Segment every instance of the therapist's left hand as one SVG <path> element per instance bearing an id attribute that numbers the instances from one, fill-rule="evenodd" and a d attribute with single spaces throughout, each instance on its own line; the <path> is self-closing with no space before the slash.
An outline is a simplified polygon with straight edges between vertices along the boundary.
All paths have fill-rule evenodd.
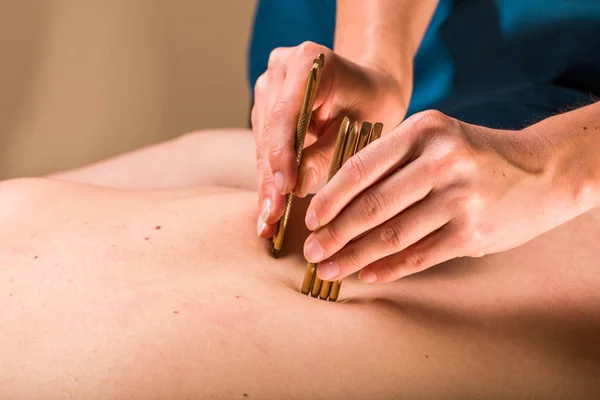
<path id="1" fill-rule="evenodd" d="M 318 276 L 324 280 L 336 280 L 360 270 L 359 278 L 365 282 L 388 282 L 423 270 L 450 259 L 465 256 L 480 256 L 513 248 L 582 213 L 578 190 L 566 177 L 567 171 L 553 154 L 552 143 L 537 131 L 503 131 L 466 124 L 435 111 L 426 111 L 410 118 L 351 158 L 327 185 L 315 195 L 307 211 L 306 224 L 313 232 L 305 243 L 304 252 L 308 261 L 318 262 Z"/>

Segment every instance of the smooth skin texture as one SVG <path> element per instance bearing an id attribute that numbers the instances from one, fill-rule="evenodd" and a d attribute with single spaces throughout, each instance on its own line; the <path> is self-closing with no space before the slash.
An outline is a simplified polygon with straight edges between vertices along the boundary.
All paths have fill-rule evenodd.
<path id="1" fill-rule="evenodd" d="M 243 189 L 256 190 L 256 170 L 253 166 L 254 156 L 251 150 L 255 145 L 249 130 L 237 129 L 216 129 L 200 132 L 192 132 L 168 141 L 138 149 L 104 160 L 78 168 L 53 174 L 48 177 L 63 180 L 117 188 L 140 189 L 170 189 L 197 186 L 220 186 Z"/>
<path id="2" fill-rule="evenodd" d="M 477 257 L 514 248 L 555 227 L 600 205 L 600 102 L 583 108 L 550 118 L 520 131 L 505 131 L 466 124 L 435 111 L 429 111 L 412 116 L 397 128 L 350 159 L 327 185 L 315 195 L 307 212 L 306 225 L 315 231 L 307 240 L 304 250 L 307 259 L 318 264 L 318 276 L 325 280 L 337 280 L 360 270 L 359 278 L 366 282 L 388 282 L 423 270 L 450 259 L 466 256 Z"/>
<path id="3" fill-rule="evenodd" d="M 412 67 L 413 59 L 438 2 L 427 0 L 417 2 L 404 0 L 340 0 L 337 7 L 334 51 L 318 44 L 307 42 L 293 48 L 276 48 L 270 55 L 267 70 L 257 80 L 254 91 L 254 105 L 251 116 L 253 131 L 256 143 L 256 157 L 258 169 L 259 204 L 262 210 L 259 214 L 259 236 L 266 238 L 274 235 L 276 224 L 284 212 L 284 194 L 293 190 L 301 198 L 312 192 L 326 179 L 340 122 L 346 116 L 356 120 L 379 121 L 390 130 L 402 121 L 410 100 L 413 76 Z M 313 60 L 319 53 L 325 54 L 325 63 L 320 86 L 315 102 L 302 163 L 299 170 L 295 160 L 294 144 L 297 119 L 307 75 Z"/>
<path id="4" fill-rule="evenodd" d="M 339 304 L 304 297 L 297 292 L 305 268 L 300 246 L 308 233 L 302 229 L 303 203 L 299 202 L 288 242 L 290 254 L 281 260 L 271 259 L 265 243 L 254 236 L 256 191 L 211 187 L 156 190 L 122 190 L 34 179 L 0 183 L 0 253 L 4 262 L 0 272 L 0 306 L 3 312 L 0 334 L 0 397 L 5 398 L 246 398 L 406 398 L 410 399 L 501 398 L 589 398 L 599 391 L 600 355 L 596 340 L 600 334 L 600 272 L 597 267 L 600 215 L 592 211 L 511 251 L 475 259 L 460 258 L 415 276 L 385 285 L 364 285 L 347 278 Z M 192 134 L 161 148 L 144 149 L 102 164 L 102 174 L 97 167 L 64 174 L 63 178 L 92 182 L 115 173 L 111 165 L 126 171 L 148 155 L 178 158 L 192 142 L 198 145 L 197 155 L 210 157 L 209 142 L 219 147 L 227 158 L 249 140 L 247 134 Z M 237 171 L 252 167 L 252 155 L 246 164 L 203 163 L 204 178 L 193 177 L 196 186 L 216 180 L 237 182 Z M 152 183 L 153 175 L 138 172 L 133 181 Z"/>

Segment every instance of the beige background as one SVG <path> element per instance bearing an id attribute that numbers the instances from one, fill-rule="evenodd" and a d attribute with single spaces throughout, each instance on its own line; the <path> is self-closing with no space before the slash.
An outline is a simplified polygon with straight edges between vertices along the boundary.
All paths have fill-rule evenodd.
<path id="1" fill-rule="evenodd" d="M 215 127 L 240 127 L 247 125 L 249 97 L 245 79 L 246 49 L 254 4 L 253 0 L 105 0 L 0 0 L 0 178 L 41 174 L 86 163 L 197 129 Z"/>

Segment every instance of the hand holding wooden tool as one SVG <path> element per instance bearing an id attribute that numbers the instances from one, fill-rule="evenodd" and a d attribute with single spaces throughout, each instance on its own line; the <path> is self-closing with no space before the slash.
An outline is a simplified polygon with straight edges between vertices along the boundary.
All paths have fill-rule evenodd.
<path id="1" fill-rule="evenodd" d="M 359 133 L 356 121 L 351 125 L 350 121 L 346 116 L 340 126 L 334 154 L 332 160 L 328 177 L 328 181 L 332 179 L 346 161 L 373 141 L 380 137 L 384 126 L 380 123 L 371 124 L 367 122 L 363 122 Z M 338 299 L 341 287 L 341 280 L 333 282 L 323 281 L 316 276 L 316 264 L 308 262 L 305 272 L 303 282 L 301 288 L 301 292 L 307 295 L 310 293 L 312 297 L 333 301 Z"/>
<path id="2" fill-rule="evenodd" d="M 381 123 L 371 124 L 363 121 L 359 134 L 357 121 L 351 125 L 349 118 L 345 117 L 341 124 L 328 176 L 328 181 L 334 176 L 345 162 L 356 153 L 373 141 L 380 137 L 383 127 Z M 324 62 L 324 55 L 320 54 L 314 60 L 306 82 L 304 97 L 301 106 L 296 130 L 295 147 L 297 168 L 300 166 L 305 139 L 320 81 Z M 308 263 L 305 273 L 301 291 L 304 295 L 310 293 L 314 297 L 319 297 L 324 300 L 337 301 L 341 286 L 341 281 L 332 282 L 320 280 L 316 275 L 316 264 Z M 290 192 L 286 197 L 285 209 L 272 241 L 272 253 L 274 257 L 278 258 L 282 249 L 294 197 L 294 193 Z"/>
<path id="3" fill-rule="evenodd" d="M 306 82 L 305 91 L 303 100 L 300 111 L 296 130 L 295 147 L 297 168 L 300 164 L 307 130 L 310 122 L 315 99 L 317 94 L 324 63 L 324 54 L 320 54 L 314 60 Z M 275 258 L 279 257 L 284 241 L 285 234 L 290 214 L 294 196 L 294 192 L 287 193 L 284 213 L 279 223 L 272 242 L 272 253 Z"/>

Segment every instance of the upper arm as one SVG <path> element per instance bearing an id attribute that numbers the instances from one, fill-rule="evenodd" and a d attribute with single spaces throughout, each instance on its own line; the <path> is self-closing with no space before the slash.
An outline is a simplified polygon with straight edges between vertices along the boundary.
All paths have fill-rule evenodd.
<path id="1" fill-rule="evenodd" d="M 254 141 L 249 131 L 239 129 L 233 130 L 224 129 L 193 132 L 172 140 L 139 149 L 102 161 L 75 169 L 54 174 L 49 177 L 56 179 L 112 187 L 139 189 L 155 189 L 200 186 L 218 186 L 251 189 L 256 189 L 256 175 Z"/>

